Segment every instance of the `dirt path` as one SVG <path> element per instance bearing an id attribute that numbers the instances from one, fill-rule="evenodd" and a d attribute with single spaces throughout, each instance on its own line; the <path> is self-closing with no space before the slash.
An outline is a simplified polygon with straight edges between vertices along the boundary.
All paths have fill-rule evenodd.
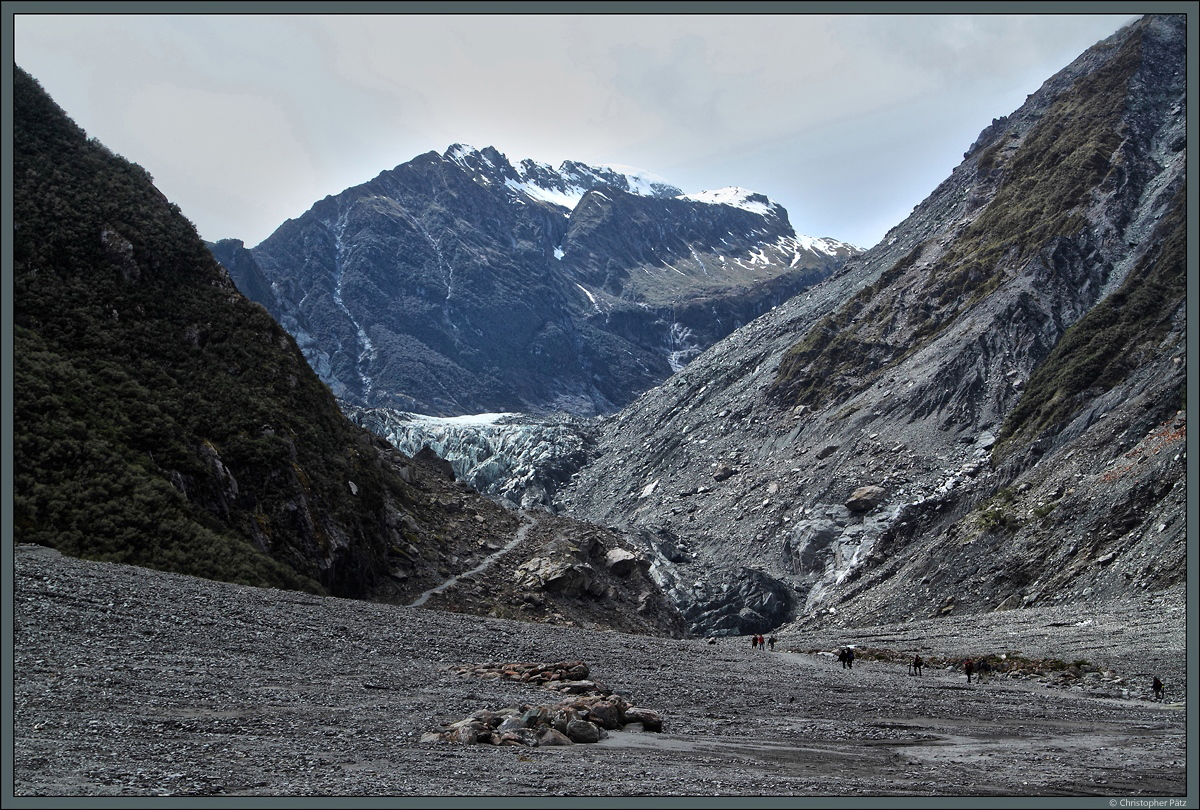
<path id="1" fill-rule="evenodd" d="M 523 523 L 514 534 L 514 538 L 501 548 L 487 557 L 476 567 L 464 573 L 450 577 L 444 582 L 426 591 L 411 603 L 408 607 L 418 607 L 424 605 L 433 595 L 442 593 L 457 584 L 461 579 L 468 578 L 485 570 L 496 560 L 510 551 L 524 541 L 529 531 L 539 524 L 536 516 L 524 510 L 521 514 Z"/>

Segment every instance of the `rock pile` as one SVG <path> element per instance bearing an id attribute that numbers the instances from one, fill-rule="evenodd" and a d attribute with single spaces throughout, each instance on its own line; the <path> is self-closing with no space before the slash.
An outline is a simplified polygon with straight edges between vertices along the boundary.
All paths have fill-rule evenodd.
<path id="1" fill-rule="evenodd" d="M 608 736 L 607 731 L 621 729 L 662 732 L 662 718 L 657 712 L 636 706 L 626 697 L 589 678 L 589 669 L 583 661 L 552 663 L 492 663 L 456 668 L 461 674 L 508 679 L 537 684 L 574 696 L 556 703 L 536 705 L 523 704 L 498 710 L 481 709 L 463 720 L 447 725 L 447 731 L 423 734 L 422 742 L 450 742 L 468 744 L 547 746 L 598 742 Z"/>
<path id="2" fill-rule="evenodd" d="M 578 661 L 551 663 L 532 663 L 528 662 L 506 663 L 489 663 L 456 667 L 452 670 L 464 675 L 500 678 L 535 684 L 573 694 L 591 694 L 609 696 L 613 691 L 597 681 L 589 680 L 590 671 L 586 663 Z"/>

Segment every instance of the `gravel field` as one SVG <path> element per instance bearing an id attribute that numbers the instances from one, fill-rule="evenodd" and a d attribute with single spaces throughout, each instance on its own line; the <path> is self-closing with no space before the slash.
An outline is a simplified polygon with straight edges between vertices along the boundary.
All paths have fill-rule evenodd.
<path id="1" fill-rule="evenodd" d="M 13 797 L 96 796 L 762 796 L 1029 796 L 1182 797 L 1194 807 L 1195 791 L 1188 797 L 1184 594 L 1182 590 L 1105 608 L 1016 611 L 879 628 L 780 632 L 776 652 L 752 651 L 747 639 L 675 640 L 510 621 L 245 587 L 60 556 L 49 549 L 19 545 L 15 551 Z M 575 660 L 586 661 L 594 678 L 663 716 L 664 732 L 614 731 L 598 744 L 535 748 L 422 742 L 422 736 L 483 708 L 556 703 L 560 695 L 530 684 L 451 673 L 461 663 Z M 1089 662 L 1097 671 L 1005 677 L 968 685 L 962 671 L 929 665 L 921 678 L 909 675 L 899 656 L 916 650 L 932 661 L 988 653 Z M 843 644 L 857 644 L 861 657 L 849 671 L 828 653 Z M 1168 684 L 1165 702 L 1149 699 L 1152 673 Z"/>

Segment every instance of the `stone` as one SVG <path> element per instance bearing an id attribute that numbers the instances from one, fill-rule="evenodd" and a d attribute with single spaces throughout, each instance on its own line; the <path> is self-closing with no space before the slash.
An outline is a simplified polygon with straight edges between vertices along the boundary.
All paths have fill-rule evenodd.
<path id="1" fill-rule="evenodd" d="M 605 700 L 594 704 L 588 709 L 587 719 L 605 729 L 613 730 L 623 726 L 621 714 L 617 707 Z"/>
<path id="2" fill-rule="evenodd" d="M 568 736 L 557 729 L 552 727 L 545 727 L 537 730 L 539 746 L 550 746 L 573 745 L 572 741 Z"/>
<path id="3" fill-rule="evenodd" d="M 464 744 L 473 744 L 477 741 L 479 734 L 479 729 L 471 724 L 456 727 L 449 732 L 447 738 L 452 742 Z"/>
<path id="4" fill-rule="evenodd" d="M 497 726 L 497 731 L 502 734 L 524 728 L 527 728 L 522 716 L 514 715 L 506 718 Z"/>
<path id="5" fill-rule="evenodd" d="M 634 706 L 630 706 L 624 713 L 626 724 L 640 723 L 646 732 L 661 732 L 663 726 L 661 717 L 657 712 L 647 709 Z"/>
<path id="6" fill-rule="evenodd" d="M 853 512 L 863 513 L 871 511 L 883 501 L 886 495 L 886 490 L 880 486 L 862 486 L 854 491 L 844 505 Z"/>
<path id="7" fill-rule="evenodd" d="M 556 711 L 553 715 L 551 721 L 551 726 L 560 732 L 565 733 L 570 722 L 581 719 L 578 712 L 571 706 L 564 706 Z"/>
<path id="8" fill-rule="evenodd" d="M 549 720 L 549 713 L 547 707 L 541 706 L 532 708 L 525 712 L 521 717 L 521 721 L 526 728 L 535 728 L 540 725 L 546 725 Z"/>
<path id="9" fill-rule="evenodd" d="M 602 739 L 602 729 L 592 722 L 585 720 L 572 720 L 567 725 L 566 736 L 575 743 L 595 743 Z"/>
<path id="10" fill-rule="evenodd" d="M 616 576 L 625 577 L 633 572 L 637 558 L 635 554 L 627 550 L 618 548 L 614 548 L 607 552 L 605 562 L 610 571 Z"/>

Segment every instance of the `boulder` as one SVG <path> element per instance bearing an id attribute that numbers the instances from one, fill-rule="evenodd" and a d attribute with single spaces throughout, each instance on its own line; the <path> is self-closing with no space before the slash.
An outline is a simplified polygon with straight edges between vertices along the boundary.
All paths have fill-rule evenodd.
<path id="1" fill-rule="evenodd" d="M 572 740 L 558 729 L 551 727 L 544 727 L 538 730 L 538 741 L 541 746 L 573 745 Z"/>
<path id="2" fill-rule="evenodd" d="M 615 548 L 608 551 L 605 562 L 610 571 L 615 575 L 621 577 L 627 576 L 633 572 L 637 558 L 635 554 L 627 550 L 619 548 Z"/>
<path id="3" fill-rule="evenodd" d="M 869 512 L 881 503 L 886 495 L 886 491 L 881 487 L 872 485 L 860 487 L 854 491 L 844 505 L 853 512 L 862 513 Z"/>
<path id="4" fill-rule="evenodd" d="M 652 732 L 662 732 L 662 721 L 661 716 L 656 712 L 648 709 L 632 706 L 625 710 L 624 716 L 626 724 L 640 723 L 645 731 Z"/>
<path id="5" fill-rule="evenodd" d="M 495 729 L 502 734 L 527 727 L 523 718 L 518 715 L 511 715 L 503 720 Z"/>
<path id="6" fill-rule="evenodd" d="M 479 730 L 474 724 L 466 724 L 453 729 L 449 732 L 447 738 L 452 742 L 464 744 L 473 744 L 477 741 L 479 734 Z"/>
<path id="7" fill-rule="evenodd" d="M 602 728 L 610 730 L 616 729 L 623 725 L 621 721 L 621 714 L 617 707 L 607 701 L 594 703 L 587 711 L 587 719 Z"/>
<path id="8" fill-rule="evenodd" d="M 553 715 L 551 719 L 551 723 L 552 727 L 560 732 L 565 733 L 570 722 L 581 719 L 577 710 L 573 706 L 567 705 L 559 708 Z"/>
<path id="9" fill-rule="evenodd" d="M 578 743 L 595 743 L 602 739 L 604 735 L 603 730 L 595 724 L 586 720 L 572 720 L 567 725 L 566 736 L 572 741 Z"/>
<path id="10" fill-rule="evenodd" d="M 730 466 L 722 464 L 713 473 L 713 477 L 715 481 L 720 482 L 726 480 L 737 472 Z"/>

